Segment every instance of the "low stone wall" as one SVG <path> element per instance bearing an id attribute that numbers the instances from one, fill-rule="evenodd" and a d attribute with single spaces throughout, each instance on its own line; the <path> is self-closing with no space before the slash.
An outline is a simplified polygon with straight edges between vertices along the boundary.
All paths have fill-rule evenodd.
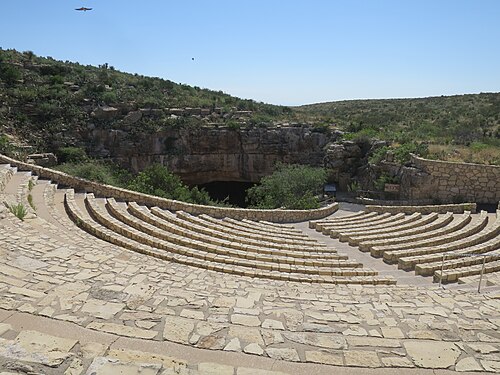
<path id="1" fill-rule="evenodd" d="M 412 164 L 415 168 L 407 169 L 406 176 L 402 176 L 402 191 L 405 199 L 415 200 L 424 199 L 432 199 L 439 200 L 443 202 L 452 202 L 458 200 L 480 203 L 496 204 L 500 199 L 500 166 L 484 165 L 468 163 L 460 163 L 430 160 L 422 158 L 412 155 Z"/>
<path id="2" fill-rule="evenodd" d="M 437 205 L 411 206 L 386 206 L 368 205 L 365 207 L 365 211 L 370 212 L 386 213 L 390 213 L 394 214 L 401 213 L 409 214 L 419 212 L 417 213 L 428 214 L 435 212 L 438 213 L 445 213 L 449 212 L 456 213 L 464 213 L 465 211 L 469 211 L 472 213 L 476 213 L 476 203 L 463 203 L 461 204 Z"/>
<path id="3" fill-rule="evenodd" d="M 262 220 L 279 223 L 304 221 L 320 219 L 330 215 L 338 210 L 338 202 L 325 207 L 313 210 L 263 210 L 206 206 L 166 199 L 136 192 L 108 185 L 104 185 L 84 179 L 72 176 L 61 172 L 27 163 L 22 162 L 0 154 L 0 163 L 9 164 L 16 167 L 20 170 L 30 171 L 39 177 L 50 180 L 59 184 L 71 187 L 78 191 L 83 191 L 106 197 L 112 197 L 118 200 L 128 201 L 132 201 L 149 206 L 155 206 L 174 211 L 184 211 L 195 215 L 202 214 L 206 214 L 218 218 L 230 217 L 236 219 Z"/>

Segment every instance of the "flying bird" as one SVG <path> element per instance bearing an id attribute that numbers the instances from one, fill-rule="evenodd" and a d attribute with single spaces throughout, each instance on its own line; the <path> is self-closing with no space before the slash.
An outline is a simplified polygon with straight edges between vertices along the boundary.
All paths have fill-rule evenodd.
<path id="1" fill-rule="evenodd" d="M 92 10 L 92 8 L 80 7 L 81 8 L 77 8 L 74 10 L 81 11 L 86 11 L 84 12 Z"/>

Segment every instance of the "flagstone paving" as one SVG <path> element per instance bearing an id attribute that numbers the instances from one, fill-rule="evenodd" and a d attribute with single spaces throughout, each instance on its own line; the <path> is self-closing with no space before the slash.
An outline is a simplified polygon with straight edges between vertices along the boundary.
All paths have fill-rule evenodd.
<path id="1" fill-rule="evenodd" d="M 121 373 L 161 374 L 180 373 L 250 374 L 252 366 L 240 366 L 241 359 L 230 362 L 212 360 L 228 354 L 259 361 L 261 370 L 271 370 L 269 363 L 290 366 L 285 373 L 307 372 L 301 363 L 318 363 L 319 372 L 329 368 L 400 369 L 445 369 L 457 371 L 483 371 L 500 372 L 500 290 L 495 287 L 486 288 L 481 295 L 472 290 L 442 289 L 434 285 L 371 286 L 311 284 L 259 279 L 231 275 L 169 262 L 126 250 L 102 241 L 78 229 L 65 215 L 56 194 L 54 205 L 37 213 L 38 217 L 22 222 L 3 209 L 0 216 L 0 373 L 92 374 Z M 115 340 L 125 338 L 160 344 L 179 344 L 187 350 L 196 350 L 196 355 L 188 360 L 151 360 L 151 354 L 133 353 L 122 356 L 109 345 L 82 345 L 82 340 L 44 332 L 39 325 L 28 329 L 15 326 L 15 319 L 22 312 L 36 319 L 107 335 Z M 200 360 L 207 352 L 211 360 Z"/>

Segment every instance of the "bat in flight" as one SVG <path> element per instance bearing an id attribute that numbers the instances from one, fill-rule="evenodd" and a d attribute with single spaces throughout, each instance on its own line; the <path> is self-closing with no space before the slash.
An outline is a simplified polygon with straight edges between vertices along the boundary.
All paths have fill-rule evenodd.
<path id="1" fill-rule="evenodd" d="M 74 10 L 80 11 L 84 11 L 84 12 L 92 10 L 92 8 L 80 7 L 81 8 L 77 8 Z"/>

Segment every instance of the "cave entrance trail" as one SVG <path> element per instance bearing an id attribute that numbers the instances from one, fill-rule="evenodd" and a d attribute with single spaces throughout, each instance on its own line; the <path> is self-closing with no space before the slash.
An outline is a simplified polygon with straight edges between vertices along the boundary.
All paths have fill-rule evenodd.
<path id="1" fill-rule="evenodd" d="M 215 181 L 208 183 L 195 185 L 200 189 L 203 188 L 207 191 L 211 198 L 215 200 L 222 201 L 228 197 L 227 203 L 228 203 L 237 207 L 247 208 L 247 203 L 245 202 L 246 196 L 246 190 L 250 188 L 256 184 L 251 182 L 231 181 Z"/>

